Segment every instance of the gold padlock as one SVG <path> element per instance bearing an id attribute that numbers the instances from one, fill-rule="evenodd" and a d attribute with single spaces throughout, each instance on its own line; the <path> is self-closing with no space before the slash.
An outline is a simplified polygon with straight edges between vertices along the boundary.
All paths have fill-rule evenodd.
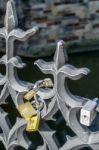
<path id="1" fill-rule="evenodd" d="M 49 78 L 42 80 L 35 84 L 35 88 L 31 90 L 24 95 L 24 99 L 28 100 L 29 101 L 35 96 L 40 88 L 45 87 L 53 87 L 53 83 L 51 79 Z"/>
<path id="2" fill-rule="evenodd" d="M 28 121 L 28 119 L 29 121 L 31 117 L 37 115 L 37 110 L 35 110 L 35 109 L 30 102 L 26 102 L 28 103 L 25 103 L 21 105 L 18 106 L 18 109 L 21 115 L 24 119 Z"/>
<path id="3" fill-rule="evenodd" d="M 36 110 L 35 109 L 30 102 L 29 102 L 22 104 L 18 106 L 18 109 L 21 115 L 27 122 L 27 124 L 26 131 L 31 132 L 37 131 L 39 127 L 40 121 L 40 113 L 36 112 L 38 111 Z"/>
<path id="4" fill-rule="evenodd" d="M 28 101 L 32 99 L 36 94 L 36 93 L 33 89 L 31 90 L 27 93 L 24 95 L 24 99 L 28 100 Z"/>
<path id="5" fill-rule="evenodd" d="M 27 124 L 26 131 L 31 132 L 33 132 L 38 131 L 40 122 L 40 116 L 38 115 L 36 116 L 34 116 L 29 119 L 31 120 L 28 120 Z"/>

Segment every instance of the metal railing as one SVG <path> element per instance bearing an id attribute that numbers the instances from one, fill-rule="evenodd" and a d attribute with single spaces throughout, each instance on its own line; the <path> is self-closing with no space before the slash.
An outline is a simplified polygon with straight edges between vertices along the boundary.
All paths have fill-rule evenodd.
<path id="1" fill-rule="evenodd" d="M 54 82 L 49 78 L 42 80 L 38 81 L 34 84 L 22 81 L 18 78 L 17 71 L 18 68 L 22 68 L 26 65 L 22 61 L 20 57 L 16 55 L 14 48 L 14 41 L 16 40 L 23 41 L 27 40 L 30 36 L 34 35 L 38 30 L 37 26 L 27 31 L 24 31 L 18 28 L 18 24 L 16 12 L 15 5 L 13 0 L 9 0 L 7 3 L 7 8 L 5 18 L 5 27 L 0 29 L 0 37 L 3 37 L 6 41 L 6 54 L 0 60 L 0 64 L 4 64 L 6 67 L 6 72 L 5 76 L 0 73 L 0 85 L 2 88 L 0 95 L 0 140 L 3 144 L 6 150 L 14 150 L 18 146 L 22 147 L 25 149 L 29 149 L 32 141 L 27 138 L 26 132 L 30 132 L 33 134 L 38 131 L 43 140 L 43 145 L 39 146 L 33 149 L 42 150 L 78 150 L 82 148 L 89 147 L 95 150 L 99 150 L 99 132 L 98 113 L 99 109 L 98 104 L 98 99 L 91 100 L 87 98 L 79 97 L 71 94 L 68 88 L 67 81 L 67 77 L 73 80 L 77 80 L 88 74 L 90 70 L 86 68 L 76 68 L 68 63 L 68 57 L 65 53 L 64 46 L 64 41 L 59 41 L 57 45 L 56 52 L 54 57 L 53 62 L 46 62 L 43 60 L 37 60 L 35 63 L 40 69 L 44 74 L 50 74 L 53 76 Z M 58 110 L 60 110 L 67 124 L 72 130 L 75 134 L 74 138 L 66 134 L 66 142 L 61 146 L 59 143 L 54 131 L 50 128 L 46 122 L 48 120 L 54 120 L 53 116 L 55 115 Z M 20 118 L 17 118 L 15 123 L 13 126 L 9 125 L 11 122 L 9 118 L 9 111 L 8 115 L 1 105 L 5 104 L 6 100 L 9 95 L 10 95 L 15 106 L 15 109 L 20 113 Z M 94 133 L 92 129 L 96 130 Z"/>

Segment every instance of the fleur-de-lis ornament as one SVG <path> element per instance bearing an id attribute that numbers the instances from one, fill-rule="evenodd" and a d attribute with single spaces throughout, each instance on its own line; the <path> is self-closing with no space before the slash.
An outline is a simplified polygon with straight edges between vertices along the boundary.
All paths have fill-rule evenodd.
<path id="1" fill-rule="evenodd" d="M 59 41 L 57 45 L 56 51 L 54 57 L 54 61 L 52 62 L 46 62 L 42 60 L 41 59 L 36 61 L 35 63 L 40 69 L 43 73 L 48 74 L 52 74 L 54 78 L 54 88 L 50 91 L 49 92 L 50 97 L 54 97 L 53 100 L 54 101 L 56 101 L 56 99 L 59 106 L 59 107 L 63 113 L 63 114 L 65 113 L 64 117 L 65 117 L 67 121 L 67 116 L 69 114 L 65 112 L 67 111 L 68 113 L 68 109 L 65 108 L 68 108 L 64 106 L 69 106 L 73 108 L 74 107 L 78 106 L 82 106 L 82 104 L 85 100 L 84 98 L 84 100 L 72 95 L 69 90 L 66 84 L 66 87 L 65 84 L 65 79 L 69 78 L 73 80 L 76 80 L 80 78 L 89 73 L 89 69 L 85 68 L 77 68 L 73 66 L 68 64 L 68 57 L 64 48 L 64 41 Z M 43 98 L 45 98 L 46 97 L 45 90 L 43 95 L 42 93 Z M 55 106 L 57 106 L 55 102 L 52 104 L 56 105 L 51 107 L 55 108 Z M 63 106 L 64 108 L 64 109 L 60 107 Z M 47 94 L 48 96 L 48 93 Z M 55 114 L 55 111 L 54 112 Z"/>
<path id="2" fill-rule="evenodd" d="M 34 35 L 38 30 L 38 29 L 39 28 L 35 27 L 26 31 L 24 31 L 18 28 L 18 22 L 16 13 L 15 4 L 13 0 L 9 0 L 7 3 L 7 7 L 6 12 L 4 24 L 6 26 L 0 29 L 0 37 L 3 37 L 6 41 L 6 55 L 5 55 L 0 59 L 0 63 L 5 65 L 6 67 L 6 74 L 4 77 L 1 73 L 0 76 L 0 86 L 2 85 L 3 87 L 0 94 L 0 105 L 3 103 L 5 103 L 5 101 L 9 94 L 11 95 L 13 101 L 16 106 L 17 109 L 19 105 L 19 104 L 23 104 L 23 96 L 29 89 L 32 85 L 34 84 L 19 80 L 19 77 L 18 79 L 16 68 L 23 68 L 25 65 L 22 61 L 20 57 L 16 56 L 16 51 L 14 51 L 14 41 L 16 40 L 23 41 L 27 40 L 30 36 Z M 1 111 L 0 112 L 1 119 L 0 120 L 0 126 L 2 129 L 3 135 L 1 132 L 0 137 L 0 142 L 1 140 L 4 146 L 5 146 L 6 150 L 12 150 L 18 146 L 20 146 L 26 149 L 30 148 L 29 147 L 27 136 L 23 134 L 24 131 L 26 127 L 27 122 L 23 119 L 18 119 L 13 127 L 9 128 L 9 122 L 11 121 L 6 120 L 6 113 L 0 108 Z M 40 147 L 38 147 L 39 150 L 43 148 L 43 149 L 47 149 L 49 148 L 50 150 L 53 148 L 56 150 L 58 150 L 58 148 L 54 140 L 53 136 L 54 132 L 50 129 L 46 123 L 44 123 L 40 126 L 39 130 L 39 134 L 40 133 L 44 141 L 44 145 Z M 28 124 L 28 128 L 31 130 L 32 129 L 31 124 Z M 30 118 L 33 120 L 31 120 L 32 122 L 35 121 L 34 118 Z M 46 133 L 45 131 L 46 129 Z"/>
<path id="3" fill-rule="evenodd" d="M 19 92 L 27 91 L 28 87 L 28 83 L 24 82 L 19 80 L 17 75 L 16 68 L 23 68 L 25 65 L 22 61 L 20 57 L 16 56 L 16 51 L 14 49 L 14 41 L 16 40 L 23 41 L 27 40 L 30 36 L 34 35 L 38 30 L 38 29 L 39 28 L 35 27 L 26 31 L 24 31 L 18 28 L 18 21 L 16 13 L 15 5 L 13 0 L 9 0 L 7 3 L 7 5 L 5 19 L 4 23 L 5 27 L 1 28 L 0 31 L 0 36 L 4 38 L 6 41 L 6 55 L 5 55 L 0 59 L 0 63 L 4 64 L 6 67 L 6 74 L 4 77 L 1 73 L 0 76 L 0 85 L 4 85 L 0 95 L 0 103 L 4 103 L 3 102 L 9 94 L 9 91 L 14 100 L 15 100 L 16 95 L 15 91 L 16 91 Z M 14 92 L 13 89 L 15 90 Z"/>
<path id="4" fill-rule="evenodd" d="M 81 125 L 77 115 L 77 113 L 79 117 L 79 112 L 80 110 L 84 105 L 87 101 L 92 101 L 89 99 L 74 95 L 69 91 L 67 84 L 67 78 L 69 78 L 73 80 L 77 80 L 81 78 L 85 75 L 86 75 L 91 71 L 87 68 L 77 68 L 69 64 L 68 63 L 68 58 L 66 54 L 65 53 L 64 47 L 64 43 L 63 41 L 59 41 L 57 45 L 57 47 L 53 62 L 46 62 L 42 60 L 37 60 L 35 63 L 40 69 L 43 73 L 48 74 L 52 74 L 54 78 L 54 87 L 50 93 L 53 93 L 49 96 L 55 97 L 51 100 L 57 102 L 51 103 L 54 105 L 51 105 L 49 113 L 46 113 L 45 118 L 46 118 L 52 115 L 53 116 L 57 110 L 58 109 L 54 109 L 55 107 L 60 109 L 65 120 L 66 120 L 66 124 L 72 129 L 77 136 L 73 137 L 66 136 L 67 138 L 67 142 L 59 149 L 64 150 L 72 150 L 73 148 L 78 150 L 78 149 L 83 147 L 84 144 L 88 145 L 90 142 L 90 148 L 91 146 L 94 150 L 98 148 L 97 143 L 97 137 L 99 136 L 99 132 L 91 132 L 88 128 Z M 43 93 L 42 96 L 44 96 Z M 91 144 L 92 142 L 92 146 Z"/>

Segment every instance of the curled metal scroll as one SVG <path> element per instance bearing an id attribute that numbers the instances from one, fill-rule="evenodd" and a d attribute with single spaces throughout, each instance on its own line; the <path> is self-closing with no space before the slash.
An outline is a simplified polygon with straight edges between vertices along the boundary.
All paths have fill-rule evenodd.
<path id="1" fill-rule="evenodd" d="M 69 64 L 68 63 L 68 57 L 65 53 L 64 46 L 64 41 L 58 42 L 54 58 L 52 62 L 46 62 L 43 60 L 37 60 L 35 63 L 40 69 L 44 74 L 52 74 L 54 79 L 54 85 L 52 89 L 48 88 L 49 89 L 40 89 L 37 93 L 39 99 L 41 99 L 44 104 L 44 106 L 41 111 L 41 118 L 42 122 L 38 131 L 41 136 L 43 140 L 43 145 L 37 147 L 37 150 L 78 150 L 83 147 L 90 147 L 95 150 L 99 150 L 99 126 L 97 125 L 97 132 L 92 132 L 90 128 L 82 125 L 79 120 L 79 112 L 86 102 L 91 101 L 90 99 L 85 98 L 73 95 L 68 88 L 67 82 L 67 78 L 74 80 L 77 80 L 88 74 L 90 70 L 86 68 L 77 68 Z M 14 0 L 9 0 L 7 3 L 6 15 L 5 18 L 5 27 L 0 29 L 0 37 L 3 37 L 6 41 L 6 54 L 0 60 L 0 64 L 4 64 L 6 67 L 6 74 L 4 75 L 0 74 L 0 86 L 2 86 L 2 89 L 0 93 L 0 140 L 3 144 L 6 150 L 14 150 L 18 145 L 28 150 L 31 143 L 28 138 L 26 134 L 24 134 L 26 126 L 26 121 L 21 118 L 16 119 L 15 125 L 11 125 L 8 115 L 3 109 L 2 106 L 6 101 L 8 96 L 11 95 L 13 101 L 16 109 L 20 104 L 24 103 L 23 96 L 29 89 L 35 85 L 35 82 L 34 84 L 19 80 L 17 73 L 17 69 L 20 69 L 26 66 L 22 61 L 20 57 L 16 56 L 14 49 L 14 42 L 16 39 L 20 41 L 26 41 L 29 37 L 33 35 L 38 31 L 38 27 L 25 31 L 18 28 L 18 22 L 15 7 Z M 76 136 L 72 137 L 66 134 L 66 143 L 60 146 L 57 136 L 55 136 L 56 131 L 54 131 L 47 125 L 47 120 L 54 120 L 55 122 L 54 116 L 58 110 L 60 110 L 64 118 L 67 125 L 72 129 Z"/>

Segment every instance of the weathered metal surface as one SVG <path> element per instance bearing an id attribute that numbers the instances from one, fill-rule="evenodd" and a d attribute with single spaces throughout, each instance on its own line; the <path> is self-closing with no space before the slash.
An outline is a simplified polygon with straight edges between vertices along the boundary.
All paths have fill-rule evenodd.
<path id="1" fill-rule="evenodd" d="M 38 131 L 41 136 L 43 140 L 43 145 L 36 148 L 38 150 L 78 150 L 85 147 L 90 147 L 95 150 L 99 150 L 99 124 L 93 118 L 92 112 L 96 113 L 97 118 L 99 118 L 98 111 L 99 111 L 98 106 L 98 99 L 95 99 L 95 102 L 92 102 L 92 100 L 86 98 L 80 97 L 74 95 L 69 91 L 67 83 L 67 79 L 77 80 L 81 78 L 89 73 L 89 69 L 85 68 L 77 68 L 69 64 L 68 63 L 68 58 L 66 53 L 65 55 L 64 45 L 63 41 L 58 42 L 56 52 L 54 57 L 53 62 L 46 62 L 43 60 L 37 60 L 35 63 L 40 69 L 43 73 L 48 74 L 52 74 L 55 83 L 52 83 L 51 79 L 46 79 L 38 81 L 34 84 L 22 81 L 18 78 L 17 72 L 17 68 L 22 68 L 26 65 L 22 61 L 20 57 L 16 56 L 14 48 L 14 42 L 17 38 L 17 40 L 24 41 L 36 33 L 37 27 L 34 28 L 27 31 L 24 31 L 18 28 L 17 27 L 18 23 L 15 8 L 14 1 L 10 0 L 7 4 L 7 9 L 5 19 L 5 27 L 0 29 L 0 36 L 6 39 L 6 54 L 0 60 L 0 64 L 4 64 L 6 67 L 6 76 L 0 74 L 0 86 L 3 87 L 0 94 L 0 140 L 4 145 L 6 150 L 14 150 L 18 145 L 28 150 L 31 143 L 28 139 L 26 134 L 24 134 L 26 130 L 31 132 L 31 130 L 34 135 L 34 131 Z M 67 125 L 72 129 L 76 136 L 72 137 L 66 134 L 66 142 L 61 146 L 59 145 L 58 140 L 56 135 L 55 137 L 55 131 L 51 130 L 46 121 L 55 119 L 53 117 L 58 110 L 60 110 L 65 120 Z M 15 104 L 15 109 L 17 109 L 22 117 L 18 118 L 13 126 L 9 125 L 10 121 L 7 113 L 3 110 L 2 106 L 6 100 L 9 95 L 11 95 L 13 103 Z M 89 122 L 85 127 L 80 123 L 82 115 L 81 110 L 86 110 L 89 114 Z M 96 124 L 96 131 L 92 132 L 91 128 L 93 128 L 92 124 L 94 121 Z M 30 102 L 25 102 L 24 98 L 25 98 Z M 90 102 L 90 108 L 87 106 Z M 88 128 L 87 126 L 88 125 L 92 127 Z M 25 95 L 29 94 L 29 96 Z"/>

